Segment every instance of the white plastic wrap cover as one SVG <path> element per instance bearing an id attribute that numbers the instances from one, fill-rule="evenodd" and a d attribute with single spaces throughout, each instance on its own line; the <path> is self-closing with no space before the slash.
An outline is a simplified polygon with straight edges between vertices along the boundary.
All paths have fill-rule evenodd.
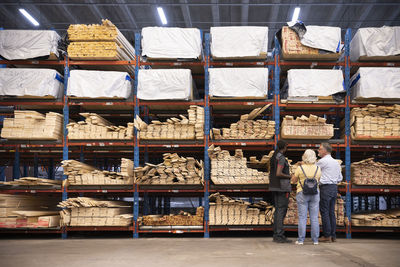
<path id="1" fill-rule="evenodd" d="M 319 49 L 325 50 L 336 53 L 339 50 L 341 41 L 341 28 L 339 27 L 317 26 L 311 25 L 306 27 L 307 31 L 301 39 L 301 43 L 306 46 Z"/>
<path id="2" fill-rule="evenodd" d="M 209 96 L 230 97 L 255 97 L 266 96 L 268 89 L 268 68 L 209 68 Z"/>
<path id="3" fill-rule="evenodd" d="M 336 93 L 344 91 L 343 82 L 343 72 L 340 70 L 302 69 L 292 69 L 288 71 L 288 97 L 296 97 L 319 96 L 329 96 Z"/>
<path id="4" fill-rule="evenodd" d="M 113 97 L 128 98 L 132 92 L 131 80 L 128 73 L 124 72 L 110 71 L 102 71 L 80 70 L 70 70 L 70 76 L 68 80 L 67 96 L 86 97 L 92 98 L 101 97 Z"/>
<path id="5" fill-rule="evenodd" d="M 391 56 L 400 54 L 400 26 L 392 27 L 386 26 L 382 26 L 384 27 L 376 28 L 372 27 L 368 28 L 362 28 L 357 31 L 350 44 L 350 58 L 354 61 L 358 60 L 360 56 Z"/>
<path id="6" fill-rule="evenodd" d="M 0 55 L 8 60 L 20 60 L 33 58 L 38 57 L 47 56 L 51 53 L 58 55 L 57 48 L 60 37 L 55 31 L 49 30 L 0 30 Z"/>
<path id="7" fill-rule="evenodd" d="M 191 69 L 140 69 L 138 76 L 138 86 L 137 95 L 139 99 L 146 100 L 176 99 L 183 100 L 187 100 L 191 97 L 192 83 Z"/>
<path id="8" fill-rule="evenodd" d="M 0 68 L 0 95 L 19 96 L 47 96 L 49 95 L 58 98 L 62 96 L 63 92 L 63 86 L 62 77 L 56 70 L 46 69 L 35 69 L 13 68 Z"/>
<path id="9" fill-rule="evenodd" d="M 360 67 L 357 73 L 353 75 L 350 81 L 351 86 L 352 98 L 400 98 L 400 68 L 388 67 Z"/>
<path id="10" fill-rule="evenodd" d="M 246 26 L 234 26 L 230 27 L 210 27 L 211 41 L 211 54 L 215 57 L 242 57 L 259 56 L 261 52 L 267 53 L 268 45 L 268 27 Z"/>
<path id="11" fill-rule="evenodd" d="M 152 58 L 187 58 L 194 59 L 200 57 L 202 48 L 201 39 L 201 33 L 199 29 L 193 28 L 182 28 L 152 27 L 146 27 L 142 29 L 142 56 L 146 56 Z"/>

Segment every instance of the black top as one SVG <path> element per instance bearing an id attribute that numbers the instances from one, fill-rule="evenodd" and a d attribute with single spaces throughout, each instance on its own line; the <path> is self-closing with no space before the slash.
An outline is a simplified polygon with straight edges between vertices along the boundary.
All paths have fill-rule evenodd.
<path id="1" fill-rule="evenodd" d="M 287 192 L 291 192 L 291 189 L 290 178 L 285 178 L 277 177 L 276 174 L 277 167 L 278 165 L 283 166 L 282 174 L 290 175 L 289 163 L 288 162 L 283 154 L 279 152 L 277 152 L 275 160 L 275 162 L 271 162 L 270 174 L 269 177 L 270 181 L 269 188 L 270 191 Z"/>

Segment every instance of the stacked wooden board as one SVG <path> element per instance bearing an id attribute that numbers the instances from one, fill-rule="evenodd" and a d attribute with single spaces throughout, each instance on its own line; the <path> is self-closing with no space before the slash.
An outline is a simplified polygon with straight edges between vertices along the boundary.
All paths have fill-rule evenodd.
<path id="1" fill-rule="evenodd" d="M 350 115 L 351 135 L 352 140 L 371 140 L 396 141 L 400 140 L 400 105 L 386 106 L 378 106 L 370 104 L 364 108 L 353 108 Z"/>
<path id="2" fill-rule="evenodd" d="M 273 219 L 274 207 L 268 203 L 263 201 L 253 204 L 251 204 L 242 200 L 237 200 L 218 193 L 210 195 L 209 222 L 210 225 L 270 225 L 273 223 Z"/>
<path id="3" fill-rule="evenodd" d="M 103 170 L 98 169 L 89 165 L 73 160 L 66 160 L 62 161 L 63 171 L 64 169 L 64 174 L 68 176 L 67 180 L 69 185 L 129 185 L 133 184 L 134 179 L 133 172 L 133 161 L 122 157 L 121 162 L 121 172 L 115 172 Z"/>
<path id="4" fill-rule="evenodd" d="M 358 162 L 353 162 L 351 165 L 351 175 L 352 183 L 356 185 L 400 185 L 400 164 L 391 164 L 385 163 L 375 162 L 373 158 L 369 158 Z"/>
<path id="5" fill-rule="evenodd" d="M 95 113 L 78 113 L 82 116 L 85 117 L 85 121 L 74 122 L 67 124 L 68 134 L 69 140 L 132 140 L 134 135 L 133 127 L 133 123 L 128 123 L 127 126 L 115 126 L 110 122 L 105 119 L 99 115 Z"/>
<path id="6" fill-rule="evenodd" d="M 12 181 L 4 182 L 0 181 L 0 184 L 8 185 L 12 185 L 31 186 L 52 186 L 61 185 L 62 181 L 60 180 L 56 180 L 48 179 L 33 177 L 21 177 L 23 178 L 16 179 Z"/>
<path id="7" fill-rule="evenodd" d="M 311 114 L 309 117 L 304 116 L 298 117 L 295 120 L 293 116 L 285 116 L 282 123 L 281 137 L 285 139 L 329 139 L 333 137 L 334 133 L 333 124 L 327 124 L 325 118 L 319 117 Z"/>
<path id="8" fill-rule="evenodd" d="M 60 211 L 61 219 L 61 225 L 66 226 L 131 226 L 133 218 L 131 202 L 104 200 L 84 197 L 78 197 L 76 198 L 70 198 L 64 201 L 60 202 L 58 206 L 64 209 Z"/>
<path id="9" fill-rule="evenodd" d="M 219 147 L 214 147 L 214 145 L 211 145 L 208 150 L 208 153 L 211 160 L 211 179 L 214 184 L 269 184 L 269 173 L 265 171 L 261 171 L 247 167 L 247 158 L 243 156 L 243 153 L 241 149 L 236 149 L 234 157 L 230 155 L 229 151 L 223 150 Z"/>
<path id="10" fill-rule="evenodd" d="M 361 226 L 384 227 L 400 227 L 400 210 L 398 209 L 391 209 L 391 210 L 371 212 L 364 213 L 358 214 L 352 214 L 352 226 Z"/>
<path id="11" fill-rule="evenodd" d="M 149 124 L 148 124 L 141 120 L 139 116 L 136 117 L 134 121 L 134 125 L 139 132 L 139 138 L 143 140 L 200 140 L 204 139 L 204 108 L 200 106 L 191 105 L 188 110 L 188 118 L 180 114 L 180 118 L 171 118 L 166 121 L 167 122 L 153 121 Z"/>
<path id="12" fill-rule="evenodd" d="M 134 169 L 135 179 L 136 183 L 141 184 L 157 184 L 161 185 L 182 184 L 201 184 L 203 181 L 203 173 L 204 165 L 202 161 L 199 161 L 191 157 L 181 157 L 177 154 L 165 153 L 163 156 L 163 162 L 157 165 L 146 163 L 145 167 L 138 167 Z"/>
<path id="13" fill-rule="evenodd" d="M 176 215 L 170 214 L 172 215 L 147 215 L 139 218 L 140 225 L 147 226 L 203 226 L 204 208 L 202 207 L 197 207 L 195 216 L 190 214 L 191 213 L 181 211 Z"/>
<path id="14" fill-rule="evenodd" d="M 3 127 L 1 133 L 1 137 L 12 140 L 59 140 L 62 138 L 63 116 L 60 114 L 52 112 L 49 112 L 44 115 L 40 113 L 35 111 L 19 110 L 14 110 L 14 118 L 5 118 L 3 123 Z"/>

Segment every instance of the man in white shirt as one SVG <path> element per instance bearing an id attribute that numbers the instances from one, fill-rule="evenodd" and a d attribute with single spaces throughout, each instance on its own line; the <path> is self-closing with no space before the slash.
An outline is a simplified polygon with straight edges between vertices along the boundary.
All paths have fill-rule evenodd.
<path id="1" fill-rule="evenodd" d="M 322 158 L 316 163 L 321 169 L 322 174 L 320 180 L 320 210 L 322 221 L 323 235 L 324 236 L 320 238 L 320 242 L 336 242 L 336 224 L 335 207 L 337 195 L 337 184 L 342 181 L 343 178 L 340 164 L 331 156 L 332 148 L 329 143 L 322 143 L 318 150 L 318 155 Z"/>

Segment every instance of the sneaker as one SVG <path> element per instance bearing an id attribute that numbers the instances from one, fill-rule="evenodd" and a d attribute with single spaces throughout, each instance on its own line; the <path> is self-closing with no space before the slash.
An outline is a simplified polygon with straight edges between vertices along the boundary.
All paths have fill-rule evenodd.
<path id="1" fill-rule="evenodd" d="M 300 241 L 296 241 L 295 244 L 298 245 L 303 245 L 304 243 Z"/>
<path id="2" fill-rule="evenodd" d="M 316 242 L 313 242 L 314 245 L 318 245 L 320 243 Z"/>

